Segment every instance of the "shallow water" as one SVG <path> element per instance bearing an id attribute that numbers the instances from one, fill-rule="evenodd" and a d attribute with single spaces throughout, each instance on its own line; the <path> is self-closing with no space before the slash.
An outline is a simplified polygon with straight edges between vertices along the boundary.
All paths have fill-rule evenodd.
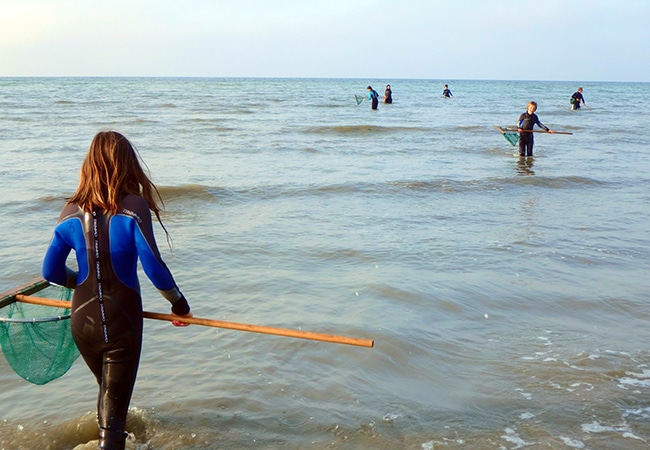
<path id="1" fill-rule="evenodd" d="M 0 290 L 8 290 L 38 276 L 41 260 L 65 197 L 75 190 L 80 165 L 94 132 L 106 127 L 122 130 L 137 146 L 166 202 L 163 220 L 173 239 L 173 254 L 157 228 L 160 249 L 197 316 L 374 339 L 373 349 L 193 326 L 180 330 L 161 322 L 146 321 L 144 351 L 130 417 L 133 449 L 329 448 L 338 449 L 537 448 L 646 449 L 650 438 L 650 355 L 644 344 L 648 341 L 649 178 L 647 119 L 638 113 L 650 98 L 650 84 L 583 83 L 589 110 L 569 111 L 568 99 L 578 85 L 571 82 L 372 80 L 375 90 L 390 82 L 395 103 L 372 111 L 367 103 L 357 106 L 352 96 L 364 93 L 368 80 L 0 78 L 0 218 Z M 0 449 L 93 447 L 96 385 L 82 361 L 77 361 L 65 376 L 42 387 L 24 382 L 0 357 Z M 534 160 L 519 161 L 515 150 L 492 126 L 513 125 L 531 98 L 537 100 L 540 120 L 553 129 L 573 132 L 572 136 L 536 134 Z M 168 305 L 141 275 L 146 309 L 167 312 Z M 442 84 L 449 83 L 455 99 L 441 99 Z"/>

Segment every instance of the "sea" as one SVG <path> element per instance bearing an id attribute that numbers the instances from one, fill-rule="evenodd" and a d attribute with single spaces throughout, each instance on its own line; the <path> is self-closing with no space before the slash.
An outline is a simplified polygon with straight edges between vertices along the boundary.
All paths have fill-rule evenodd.
<path id="1" fill-rule="evenodd" d="M 372 340 L 373 348 L 196 325 L 178 329 L 163 321 L 145 320 L 143 356 L 129 412 L 129 450 L 206 449 L 411 449 L 647 449 L 650 445 L 650 182 L 649 83 L 404 79 L 143 78 L 0 78 L 0 291 L 10 290 L 39 277 L 41 263 L 62 206 L 77 186 L 80 166 L 95 132 L 108 129 L 120 131 L 133 142 L 164 199 L 163 225 L 155 228 L 158 245 L 195 317 Z M 0 450 L 96 449 L 96 382 L 80 357 L 63 377 L 41 386 L 24 381 L 0 356 Z M 535 133 L 535 156 L 525 159 L 493 126 L 514 126 L 529 101 L 536 100 L 541 123 L 562 134 Z M 140 278 L 146 311 L 169 313 L 169 306 L 141 271 Z M 386 83 L 392 86 L 394 102 L 371 109 L 369 102 L 355 103 L 370 84 L 382 97 Z M 581 85 L 587 107 L 571 111 L 569 97 Z M 443 84 L 449 84 L 454 98 L 442 98 Z M 38 295 L 59 298 L 55 287 Z"/>

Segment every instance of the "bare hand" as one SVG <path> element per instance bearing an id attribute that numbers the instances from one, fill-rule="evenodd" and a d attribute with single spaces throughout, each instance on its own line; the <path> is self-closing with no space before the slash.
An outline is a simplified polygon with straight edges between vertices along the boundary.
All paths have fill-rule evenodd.
<path id="1" fill-rule="evenodd" d="M 191 324 L 180 321 L 176 320 L 172 320 L 171 322 L 174 326 L 179 327 L 186 327 L 190 325 Z M 181 315 L 183 316 L 177 315 L 172 313 L 173 317 L 174 316 L 185 318 L 189 318 L 193 317 L 193 314 L 191 313 L 186 314 L 188 315 Z"/>
<path id="2" fill-rule="evenodd" d="M 554 134 L 554 131 L 550 129 L 549 128 L 548 133 L 553 134 Z"/>

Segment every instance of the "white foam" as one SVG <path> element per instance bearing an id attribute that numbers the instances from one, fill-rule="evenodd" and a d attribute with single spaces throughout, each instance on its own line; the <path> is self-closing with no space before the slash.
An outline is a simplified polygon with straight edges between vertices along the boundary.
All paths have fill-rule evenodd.
<path id="1" fill-rule="evenodd" d="M 396 419 L 400 417 L 401 417 L 401 415 L 396 413 L 387 413 L 383 416 L 383 420 L 387 422 L 392 422 Z"/>
<path id="2" fill-rule="evenodd" d="M 628 438 L 644 441 L 643 439 L 637 436 L 633 433 L 625 426 L 613 427 L 615 426 L 604 426 L 595 421 L 588 424 L 582 424 L 582 429 L 584 432 L 593 433 L 616 432 L 621 434 L 623 437 Z"/>
<path id="3" fill-rule="evenodd" d="M 583 442 L 569 438 L 569 437 L 560 436 L 560 438 L 566 446 L 575 448 L 580 449 L 581 449 L 585 448 L 585 444 Z"/>
<path id="4" fill-rule="evenodd" d="M 627 386 L 638 387 L 650 387 L 650 380 L 641 380 L 634 378 L 626 378 L 628 377 L 619 379 L 619 387 Z"/>
<path id="5" fill-rule="evenodd" d="M 527 442 L 520 437 L 512 428 L 505 428 L 504 430 L 506 434 L 501 436 L 502 439 L 515 445 L 514 449 L 518 449 L 527 446 L 532 445 L 532 443 Z"/>
<path id="6" fill-rule="evenodd" d="M 626 372 L 627 377 L 623 377 L 619 379 L 619 387 L 624 388 L 627 386 L 638 387 L 650 387 L 650 370 L 645 369 L 641 372 L 643 373 Z"/>
<path id="7" fill-rule="evenodd" d="M 614 427 L 608 426 L 604 426 L 595 421 L 588 424 L 583 424 L 581 427 L 584 432 L 593 433 L 613 432 L 622 431 L 622 429 L 618 429 Z"/>
<path id="8" fill-rule="evenodd" d="M 624 411 L 623 417 L 636 416 L 646 419 L 650 418 L 650 407 L 646 407 L 648 408 L 628 409 Z"/>

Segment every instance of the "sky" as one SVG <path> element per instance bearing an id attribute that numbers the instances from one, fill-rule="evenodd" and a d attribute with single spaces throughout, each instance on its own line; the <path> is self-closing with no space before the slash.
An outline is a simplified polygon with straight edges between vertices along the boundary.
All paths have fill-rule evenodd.
<path id="1" fill-rule="evenodd" d="M 290 77 L 309 78 L 539 80 L 650 82 L 650 0 L 398 0 L 0 0 L 0 77 L 29 76 Z"/>

